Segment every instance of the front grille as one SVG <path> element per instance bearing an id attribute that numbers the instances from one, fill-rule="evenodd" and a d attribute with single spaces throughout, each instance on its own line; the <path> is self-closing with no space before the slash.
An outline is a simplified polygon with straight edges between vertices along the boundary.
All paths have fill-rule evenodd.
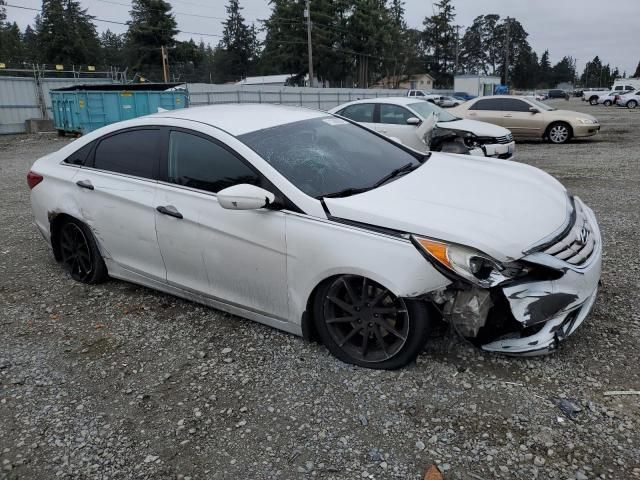
<path id="1" fill-rule="evenodd" d="M 512 142 L 513 140 L 513 136 L 510 132 L 509 134 L 501 137 L 497 137 L 496 140 L 499 144 L 507 144 Z"/>
<path id="2" fill-rule="evenodd" d="M 574 225 L 566 235 L 544 250 L 544 252 L 557 258 L 573 265 L 581 265 L 587 262 L 595 250 L 596 244 L 596 239 L 591 225 L 579 201 L 575 203 L 576 214 Z"/>

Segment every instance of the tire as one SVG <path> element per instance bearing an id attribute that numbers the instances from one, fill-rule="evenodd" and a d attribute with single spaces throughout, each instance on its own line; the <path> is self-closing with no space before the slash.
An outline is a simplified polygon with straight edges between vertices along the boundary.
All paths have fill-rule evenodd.
<path id="1" fill-rule="evenodd" d="M 548 128 L 546 132 L 546 138 L 548 138 L 551 143 L 558 144 L 563 144 L 567 142 L 571 139 L 572 135 L 572 131 L 570 125 L 564 122 L 556 122 L 551 124 Z"/>
<path id="2" fill-rule="evenodd" d="M 364 277 L 353 275 L 343 275 L 330 279 L 319 287 L 313 302 L 313 319 L 318 336 L 333 355 L 344 362 L 372 369 L 395 369 L 403 367 L 415 359 L 422 350 L 428 338 L 431 324 L 427 306 L 424 302 L 400 298 L 381 285 Z"/>
<path id="3" fill-rule="evenodd" d="M 627 103 L 626 107 L 630 109 L 634 109 L 638 106 L 638 102 L 635 100 L 629 100 Z"/>
<path id="4" fill-rule="evenodd" d="M 612 102 L 610 100 L 606 100 L 603 102 L 604 106 L 608 107 L 612 105 Z"/>
<path id="5" fill-rule="evenodd" d="M 594 106 L 598 104 L 598 97 L 594 97 L 596 96 L 592 97 L 589 100 L 590 105 Z"/>
<path id="6" fill-rule="evenodd" d="M 96 284 L 108 279 L 108 274 L 107 269 L 94 237 L 89 228 L 81 222 L 74 219 L 64 220 L 64 223 L 59 228 L 56 238 L 58 250 L 60 253 L 60 260 L 64 268 L 71 276 L 75 280 L 82 283 L 91 284 Z"/>

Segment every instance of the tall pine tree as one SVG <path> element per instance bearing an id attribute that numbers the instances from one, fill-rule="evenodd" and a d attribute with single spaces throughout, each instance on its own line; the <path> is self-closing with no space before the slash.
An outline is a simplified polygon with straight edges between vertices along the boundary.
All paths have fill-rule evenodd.
<path id="1" fill-rule="evenodd" d="M 241 12 L 242 8 L 237 0 L 230 0 L 226 7 L 228 17 L 223 23 L 224 27 L 222 39 L 219 44 L 215 62 L 215 66 L 217 81 L 225 82 L 237 80 L 252 74 L 255 69 L 258 55 L 256 33 L 254 29 L 246 24 Z"/>
<path id="2" fill-rule="evenodd" d="M 126 34 L 126 46 L 129 65 L 137 72 L 142 73 L 156 80 L 160 80 L 162 76 L 162 66 L 161 47 L 172 48 L 176 45 L 174 37 L 178 32 L 176 20 L 171 12 L 171 5 L 163 0 L 132 0 L 131 19 L 128 23 L 128 30 Z"/>
<path id="3" fill-rule="evenodd" d="M 41 14 L 37 26 L 38 47 L 41 58 L 48 63 L 60 63 L 69 67 L 73 65 L 83 65 L 90 64 L 94 65 L 99 62 L 99 42 L 95 26 L 92 21 L 93 17 L 88 14 L 86 9 L 82 9 L 78 0 L 43 0 Z"/>

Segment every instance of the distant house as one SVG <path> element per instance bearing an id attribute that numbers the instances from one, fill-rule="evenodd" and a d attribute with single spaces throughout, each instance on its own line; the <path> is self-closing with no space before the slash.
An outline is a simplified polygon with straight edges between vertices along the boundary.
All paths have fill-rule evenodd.
<path id="1" fill-rule="evenodd" d="M 556 89 L 560 89 L 566 91 L 570 91 L 574 89 L 574 87 L 573 83 L 567 82 L 562 82 L 557 84 Z"/>
<path id="2" fill-rule="evenodd" d="M 422 74 L 389 76 L 384 78 L 374 86 L 380 88 L 416 89 L 429 91 L 433 89 L 434 78 L 426 72 Z"/>

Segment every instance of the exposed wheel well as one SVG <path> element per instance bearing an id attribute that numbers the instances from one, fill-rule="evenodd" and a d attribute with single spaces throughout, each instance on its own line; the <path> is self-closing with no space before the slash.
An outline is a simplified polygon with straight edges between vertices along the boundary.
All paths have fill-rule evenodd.
<path id="1" fill-rule="evenodd" d="M 302 316 L 301 322 L 303 338 L 312 342 L 316 342 L 320 340 L 318 333 L 315 326 L 313 315 L 313 305 L 317 294 L 321 286 L 332 281 L 341 275 L 333 275 L 333 276 L 326 278 L 317 284 L 313 289 L 306 302 L 306 308 Z"/>
<path id="2" fill-rule="evenodd" d="M 79 220 L 72 216 L 64 213 L 60 213 L 51 218 L 50 219 L 50 231 L 51 243 L 53 251 L 54 257 L 58 262 L 61 261 L 61 255 L 60 248 L 58 240 L 58 236 L 61 228 L 63 224 L 70 220 L 79 221 Z"/>

